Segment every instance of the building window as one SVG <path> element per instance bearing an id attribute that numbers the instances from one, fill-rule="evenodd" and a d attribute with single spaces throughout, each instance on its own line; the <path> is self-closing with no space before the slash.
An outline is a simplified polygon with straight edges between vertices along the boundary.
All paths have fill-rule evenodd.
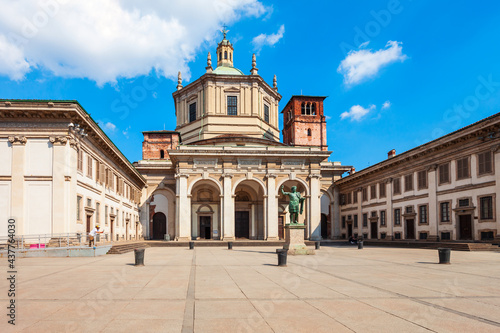
<path id="1" fill-rule="evenodd" d="M 224 59 L 227 60 L 228 58 L 228 56 L 227 51 L 224 51 Z"/>
<path id="2" fill-rule="evenodd" d="M 81 196 L 77 196 L 77 210 L 76 215 L 77 221 L 81 221 L 82 219 L 82 198 Z"/>
<path id="3" fill-rule="evenodd" d="M 428 187 L 427 184 L 427 171 L 425 170 L 423 170 L 417 173 L 418 189 L 425 189 Z"/>
<path id="4" fill-rule="evenodd" d="M 493 168 L 492 157 L 492 151 L 488 151 L 483 153 L 478 154 L 478 175 L 480 175 L 492 173 Z"/>
<path id="5" fill-rule="evenodd" d="M 393 194 L 401 194 L 401 189 L 400 178 L 394 178 L 393 181 Z"/>
<path id="6" fill-rule="evenodd" d="M 440 221 L 443 222 L 450 222 L 450 203 L 448 202 L 441 202 L 440 205 Z"/>
<path id="7" fill-rule="evenodd" d="M 288 113 L 288 120 L 291 120 L 292 118 L 292 113 L 291 109 Z"/>
<path id="8" fill-rule="evenodd" d="M 91 198 L 87 198 L 87 207 L 91 207 L 92 205 L 92 199 Z"/>
<path id="9" fill-rule="evenodd" d="M 312 103 L 312 108 L 311 113 L 312 115 L 316 115 L 316 103 Z"/>
<path id="10" fill-rule="evenodd" d="M 428 235 L 427 232 L 420 232 L 419 235 L 419 239 L 422 240 L 426 240 Z"/>
<path id="11" fill-rule="evenodd" d="M 353 204 L 356 204 L 358 201 L 358 196 L 357 192 L 358 193 L 357 191 L 353 191 Z"/>
<path id="12" fill-rule="evenodd" d="M 469 168 L 469 158 L 467 157 L 457 160 L 456 159 L 457 173 L 457 180 L 469 178 L 470 177 Z"/>
<path id="13" fill-rule="evenodd" d="M 346 225 L 346 217 L 344 216 L 342 216 L 342 228 L 345 229 Z"/>
<path id="14" fill-rule="evenodd" d="M 469 198 L 464 198 L 466 199 L 459 199 L 458 202 L 458 206 L 461 207 L 468 207 L 470 206 L 470 202 Z"/>
<path id="15" fill-rule="evenodd" d="M 222 60 L 222 52 L 219 52 L 219 60 Z"/>
<path id="16" fill-rule="evenodd" d="M 447 163 L 439 166 L 439 184 L 443 184 L 451 182 L 450 181 L 450 173 L 449 171 L 450 165 L 451 164 Z"/>
<path id="17" fill-rule="evenodd" d="M 399 233 L 395 233 L 394 236 L 394 237 L 396 240 L 400 240 L 401 238 L 401 233 L 397 232 Z"/>
<path id="18" fill-rule="evenodd" d="M 406 206 L 405 209 L 406 214 L 413 214 L 413 206 Z"/>
<path id="19" fill-rule="evenodd" d="M 394 210 L 394 225 L 399 225 L 397 226 L 401 225 L 401 209 L 399 208 Z"/>
<path id="20" fill-rule="evenodd" d="M 189 104 L 189 122 L 192 122 L 196 120 L 196 106 L 197 106 L 196 102 Z"/>
<path id="21" fill-rule="evenodd" d="M 405 192 L 414 190 L 413 189 L 413 174 L 408 174 L 410 175 L 406 175 L 404 179 L 405 181 Z"/>
<path id="22" fill-rule="evenodd" d="M 365 186 L 362 190 L 362 201 L 366 201 L 368 200 L 368 196 L 367 189 Z"/>
<path id="23" fill-rule="evenodd" d="M 308 137 L 312 136 L 311 131 L 311 129 L 307 129 L 307 136 L 310 136 Z"/>
<path id="24" fill-rule="evenodd" d="M 357 228 L 358 226 L 358 215 L 353 215 L 353 219 L 354 223 L 353 221 L 354 228 Z"/>
<path id="25" fill-rule="evenodd" d="M 386 211 L 380 211 L 380 224 L 381 226 L 385 226 L 386 224 Z"/>
<path id="26" fill-rule="evenodd" d="M 379 183 L 379 194 L 380 198 L 385 198 L 386 196 L 386 185 L 383 181 L 382 183 Z"/>
<path id="27" fill-rule="evenodd" d="M 377 217 L 377 212 L 376 211 L 372 211 L 371 213 L 371 217 Z"/>
<path id="28" fill-rule="evenodd" d="M 165 155 L 164 150 L 160 150 L 160 159 L 164 159 Z"/>
<path id="29" fill-rule="evenodd" d="M 376 185 L 372 185 L 370 188 L 370 190 L 371 194 L 370 192 L 371 199 L 376 199 L 377 197 L 376 189 Z"/>
<path id="30" fill-rule="evenodd" d="M 91 156 L 88 156 L 87 161 L 87 176 L 91 178 L 92 178 L 93 174 L 93 160 Z"/>
<path id="31" fill-rule="evenodd" d="M 352 193 L 350 192 L 348 193 L 347 194 L 347 204 L 351 204 L 352 202 Z"/>
<path id="32" fill-rule="evenodd" d="M 237 96 L 227 96 L 227 114 L 230 115 L 237 115 Z"/>
<path id="33" fill-rule="evenodd" d="M 427 205 L 422 205 L 418 207 L 419 211 L 419 224 L 426 224 L 428 223 L 427 212 Z"/>
<path id="34" fill-rule="evenodd" d="M 301 107 L 301 114 L 304 115 L 306 114 L 305 108 L 306 106 L 305 107 L 305 102 L 302 102 Z"/>
<path id="35" fill-rule="evenodd" d="M 481 232 L 481 240 L 485 240 L 483 241 L 490 240 L 494 240 L 494 238 L 495 236 L 493 231 L 485 231 Z"/>
<path id="36" fill-rule="evenodd" d="M 269 123 L 269 106 L 265 104 L 264 107 L 264 121 L 268 123 Z"/>
<path id="37" fill-rule="evenodd" d="M 82 172 L 83 170 L 83 152 L 80 148 L 77 153 L 77 170 Z"/>
<path id="38" fill-rule="evenodd" d="M 493 197 L 491 196 L 487 196 L 485 197 L 481 197 L 480 200 L 480 219 L 483 220 L 492 220 L 493 218 Z"/>
<path id="39" fill-rule="evenodd" d="M 100 224 L 100 203 L 96 202 L 96 224 Z"/>
<path id="40" fill-rule="evenodd" d="M 363 215 L 363 227 L 367 227 L 368 225 L 368 215 L 369 214 L 365 213 Z"/>
<path id="41" fill-rule="evenodd" d="M 442 232 L 441 235 L 441 240 L 451 240 L 451 233 L 449 232 Z"/>

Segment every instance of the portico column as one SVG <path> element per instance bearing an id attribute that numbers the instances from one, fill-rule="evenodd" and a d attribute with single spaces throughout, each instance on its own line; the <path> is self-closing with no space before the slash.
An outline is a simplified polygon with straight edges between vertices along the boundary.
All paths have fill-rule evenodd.
<path id="1" fill-rule="evenodd" d="M 234 205 L 234 200 L 232 196 L 232 182 L 233 174 L 223 174 L 224 179 L 223 188 L 223 203 L 224 201 L 223 210 L 223 219 L 224 223 L 223 234 L 225 240 L 234 240 L 235 237 L 234 232 L 234 218 L 235 214 Z"/>
<path id="2" fill-rule="evenodd" d="M 439 209 L 437 201 L 437 164 L 436 164 L 429 167 L 427 174 L 428 188 L 428 201 L 429 199 L 428 213 L 429 233 L 428 240 L 432 240 L 435 241 L 439 240 Z"/>
<path id="3" fill-rule="evenodd" d="M 310 182 L 310 210 L 309 214 L 310 218 L 309 222 L 310 226 L 310 240 L 321 240 L 321 228 L 320 224 L 321 220 L 321 215 L 320 184 L 320 180 L 321 176 L 318 174 L 309 174 Z"/>
<path id="4" fill-rule="evenodd" d="M 68 217 L 68 202 L 71 198 L 65 190 L 66 159 L 66 147 L 67 137 L 50 137 L 49 139 L 53 146 L 53 159 L 52 182 L 53 190 L 52 209 L 53 213 L 52 222 L 52 227 L 51 229 L 53 233 L 63 233 L 70 232 L 70 229 Z"/>
<path id="5" fill-rule="evenodd" d="M 186 241 L 191 240 L 191 210 L 190 199 L 188 198 L 187 187 L 187 180 L 190 175 L 184 174 L 178 174 L 174 177 L 176 177 L 177 188 L 176 203 L 176 236 L 177 240 L 182 241 Z"/>
<path id="6" fill-rule="evenodd" d="M 278 203 L 276 189 L 276 174 L 267 174 L 267 212 L 265 209 L 265 213 L 267 213 L 267 240 L 278 240 Z"/>
<path id="7" fill-rule="evenodd" d="M 250 239 L 256 239 L 256 227 L 255 208 L 256 204 L 251 204 L 250 207 L 251 225 L 251 235 Z"/>
<path id="8" fill-rule="evenodd" d="M 332 219 L 334 234 L 333 239 L 340 239 L 340 216 L 339 195 L 339 187 L 334 185 L 333 191 L 334 195 L 334 210 L 333 208 L 334 213 L 332 217 Z M 360 223 L 358 219 L 358 226 L 359 224 Z"/>

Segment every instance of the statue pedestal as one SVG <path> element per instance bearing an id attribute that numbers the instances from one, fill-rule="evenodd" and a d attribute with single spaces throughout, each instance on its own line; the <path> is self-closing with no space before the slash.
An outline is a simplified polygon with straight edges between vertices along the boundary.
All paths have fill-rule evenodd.
<path id="1" fill-rule="evenodd" d="M 293 225 L 287 224 L 285 227 L 285 243 L 283 249 L 288 249 L 288 254 L 293 255 L 314 255 L 316 251 L 307 248 L 304 241 L 304 237 L 305 225 L 301 224 L 296 224 L 298 225 L 292 224 Z"/>

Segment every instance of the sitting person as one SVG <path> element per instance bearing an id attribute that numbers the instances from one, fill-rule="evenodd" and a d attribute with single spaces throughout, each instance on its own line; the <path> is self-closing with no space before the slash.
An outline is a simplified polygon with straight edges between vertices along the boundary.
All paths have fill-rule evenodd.
<path id="1" fill-rule="evenodd" d="M 349 241 L 350 244 L 353 245 L 357 243 L 358 239 L 356 237 L 352 236 L 350 236 Z"/>

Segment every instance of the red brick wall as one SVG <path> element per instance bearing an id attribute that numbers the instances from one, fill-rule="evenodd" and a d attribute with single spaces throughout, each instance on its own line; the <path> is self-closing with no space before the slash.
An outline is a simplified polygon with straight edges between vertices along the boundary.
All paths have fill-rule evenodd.
<path id="1" fill-rule="evenodd" d="M 161 159 L 161 150 L 165 151 L 164 152 L 164 159 L 169 159 L 168 150 L 174 149 L 178 146 L 179 142 L 179 134 L 174 132 L 157 132 L 153 133 L 143 132 L 144 137 L 143 146 L 142 152 L 143 151 L 142 157 L 144 160 L 151 159 Z"/>
<path id="2" fill-rule="evenodd" d="M 294 146 L 314 146 L 321 147 L 323 151 L 328 149 L 326 141 L 326 122 L 323 111 L 323 97 L 297 96 L 293 96 L 284 109 L 283 115 L 284 119 L 283 140 L 284 143 Z M 316 103 L 316 115 L 302 115 L 302 111 L 301 108 L 302 102 Z M 288 112 L 292 112 L 293 116 L 291 120 L 288 120 Z M 308 135 L 308 130 L 312 131 L 309 137 Z"/>

